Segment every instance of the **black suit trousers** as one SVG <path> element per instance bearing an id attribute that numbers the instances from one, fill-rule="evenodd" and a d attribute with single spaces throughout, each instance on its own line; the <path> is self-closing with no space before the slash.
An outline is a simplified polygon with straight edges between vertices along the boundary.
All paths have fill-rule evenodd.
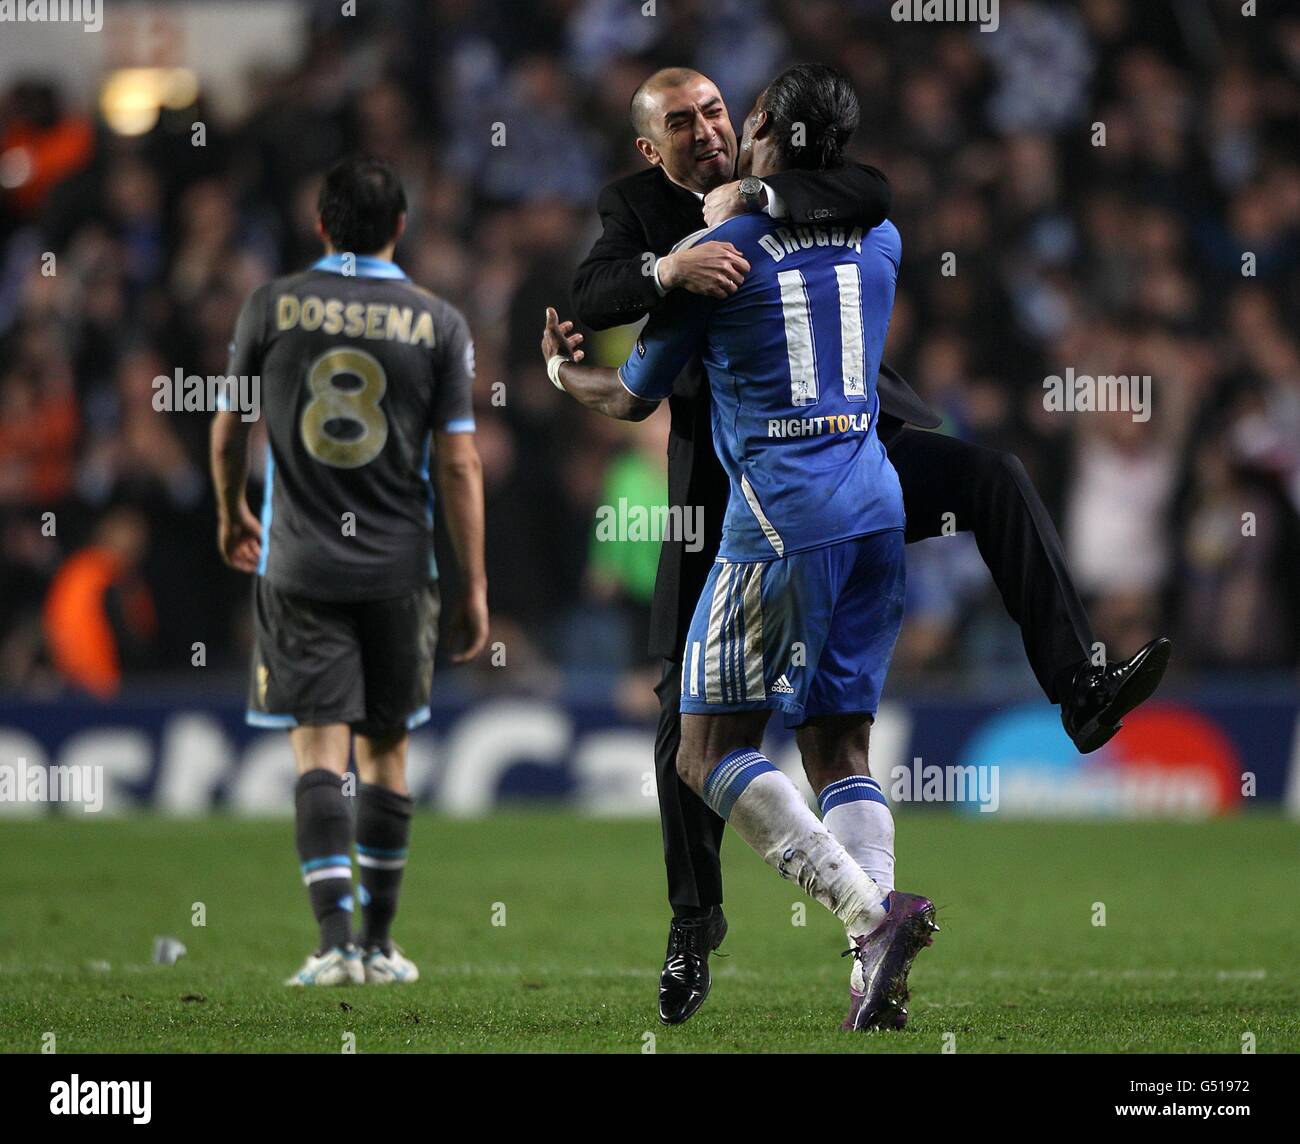
<path id="1" fill-rule="evenodd" d="M 942 535 L 947 519 L 955 530 L 972 532 L 1010 616 L 1020 627 L 1029 662 L 1050 703 L 1059 701 L 1054 682 L 1063 670 L 1089 656 L 1093 639 L 1087 616 L 1069 574 L 1061 541 L 1039 495 L 1017 457 L 936 433 L 905 428 L 888 439 L 886 448 L 902 484 L 907 520 L 907 542 Z M 655 758 L 670 902 L 677 913 L 696 914 L 722 902 L 720 847 L 725 824 L 676 774 L 676 756 L 680 735 L 680 696 L 681 648 L 675 659 L 664 660 L 664 674 L 656 690 L 660 701 Z"/>

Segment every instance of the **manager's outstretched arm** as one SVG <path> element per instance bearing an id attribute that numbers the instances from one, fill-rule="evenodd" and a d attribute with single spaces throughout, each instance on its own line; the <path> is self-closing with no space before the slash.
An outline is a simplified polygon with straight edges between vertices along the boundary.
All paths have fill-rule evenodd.
<path id="1" fill-rule="evenodd" d="M 646 249 L 647 237 L 623 191 L 613 183 L 602 191 L 597 204 L 603 232 L 575 273 L 571 288 L 572 303 L 580 320 L 592 329 L 601 330 L 634 322 L 658 308 L 667 295 L 679 288 L 700 295 L 723 299 L 735 291 L 750 268 L 748 262 L 730 242 L 703 242 L 685 250 L 661 255 Z"/>

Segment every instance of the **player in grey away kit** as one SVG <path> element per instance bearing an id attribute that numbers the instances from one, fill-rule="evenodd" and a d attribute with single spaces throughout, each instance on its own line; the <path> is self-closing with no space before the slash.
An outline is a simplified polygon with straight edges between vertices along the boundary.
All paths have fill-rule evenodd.
<path id="1" fill-rule="evenodd" d="M 480 654 L 488 634 L 482 480 L 472 413 L 473 349 L 464 316 L 445 301 L 411 283 L 392 259 L 405 222 L 406 197 L 390 166 L 374 160 L 352 158 L 331 169 L 320 193 L 318 230 L 328 253 L 309 269 L 255 289 L 240 312 L 228 374 L 259 377 L 269 446 L 261 519 L 254 517 L 245 500 L 250 424 L 233 411 L 215 414 L 210 444 L 222 559 L 238 570 L 254 573 L 255 637 L 247 721 L 256 726 L 288 728 L 298 773 L 295 795 L 297 852 L 320 933 L 319 945 L 287 985 L 414 982 L 419 972 L 389 937 L 408 849 L 411 808 L 405 773 L 408 731 L 427 720 L 439 613 L 430 462 L 466 588 L 453 625 L 456 663 Z M 351 850 L 356 843 L 362 927 L 354 942 Z M 347 769 L 354 741 L 359 781 L 354 826 Z"/>

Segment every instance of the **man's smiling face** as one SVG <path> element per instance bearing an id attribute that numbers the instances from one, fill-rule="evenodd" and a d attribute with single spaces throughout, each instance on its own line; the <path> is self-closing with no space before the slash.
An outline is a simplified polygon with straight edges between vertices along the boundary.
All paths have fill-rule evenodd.
<path id="1" fill-rule="evenodd" d="M 675 183 L 703 194 L 734 178 L 737 149 L 736 138 L 724 103 L 716 86 L 702 75 L 679 85 L 646 92 L 642 120 L 646 132 L 637 139 L 638 146 L 648 161 L 661 165 Z"/>

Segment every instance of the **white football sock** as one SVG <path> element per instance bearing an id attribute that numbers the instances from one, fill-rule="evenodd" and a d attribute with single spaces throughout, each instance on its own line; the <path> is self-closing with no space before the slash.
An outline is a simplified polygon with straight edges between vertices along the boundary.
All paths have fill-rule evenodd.
<path id="1" fill-rule="evenodd" d="M 884 893 L 809 808 L 794 784 L 757 751 L 747 749 L 729 754 L 712 770 L 705 784 L 704 798 L 764 860 L 839 917 L 851 938 L 871 931 L 885 918 Z"/>
<path id="2" fill-rule="evenodd" d="M 827 785 L 821 792 L 819 799 L 824 824 L 867 874 L 887 893 L 894 888 L 895 855 L 894 850 L 895 831 L 892 813 L 878 783 L 868 776 L 850 776 Z"/>

